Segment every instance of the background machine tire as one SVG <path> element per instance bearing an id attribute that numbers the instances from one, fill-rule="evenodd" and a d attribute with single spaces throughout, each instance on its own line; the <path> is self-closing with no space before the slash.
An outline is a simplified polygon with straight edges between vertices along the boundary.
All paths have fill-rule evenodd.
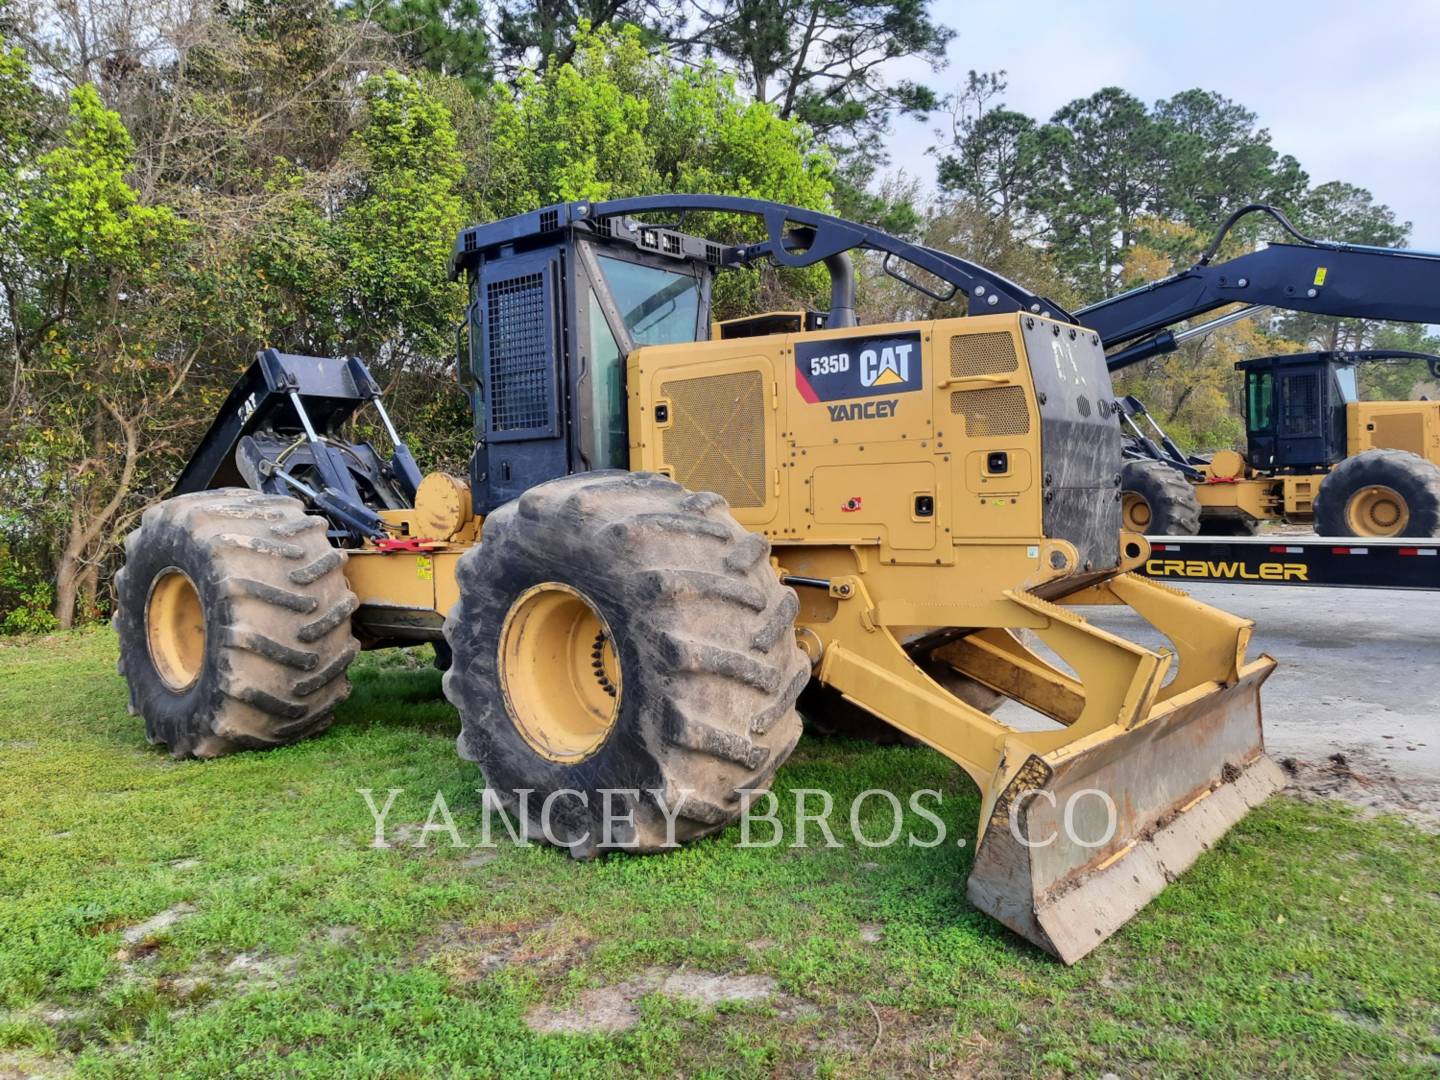
<path id="1" fill-rule="evenodd" d="M 343 573 L 345 555 L 328 543 L 325 519 L 306 515 L 300 501 L 238 488 L 187 493 L 149 508 L 125 542 L 126 561 L 116 578 L 118 605 L 112 621 L 119 639 L 119 670 L 128 682 L 131 711 L 144 717 L 148 741 L 165 745 L 174 757 L 212 757 L 240 749 L 258 749 L 291 743 L 324 730 L 350 689 L 345 671 L 359 649 L 349 619 L 358 604 Z"/>
<path id="2" fill-rule="evenodd" d="M 486 517 L 481 543 L 458 561 L 459 602 L 446 618 L 445 633 L 454 658 L 443 687 L 461 715 L 460 755 L 477 763 L 506 809 L 540 839 L 543 802 L 553 794 L 550 835 L 576 857 L 590 857 L 603 847 L 601 789 L 640 793 L 613 797 L 611 847 L 651 852 L 667 846 L 667 824 L 652 792 L 659 791 L 671 809 L 688 790 L 676 818 L 674 840 L 679 843 L 717 831 L 739 817 L 742 789 L 764 789 L 793 748 L 802 730 L 794 702 L 810 677 L 810 663 L 792 633 L 799 600 L 770 569 L 767 540 L 740 527 L 718 494 L 692 493 L 658 474 L 605 472 L 572 475 L 538 485 Z M 517 790 L 531 790 L 523 808 Z"/>
<path id="3" fill-rule="evenodd" d="M 1327 536 L 1389 536 L 1440 537 L 1440 466 L 1408 451 L 1388 449 L 1369 450 L 1339 462 L 1324 479 L 1313 503 L 1316 533 Z"/>
<path id="4" fill-rule="evenodd" d="M 1192 485 L 1180 472 L 1163 462 L 1154 460 L 1129 460 L 1123 463 L 1121 472 L 1122 518 L 1126 528 L 1146 535 L 1196 535 L 1200 528 L 1200 506 Z"/>

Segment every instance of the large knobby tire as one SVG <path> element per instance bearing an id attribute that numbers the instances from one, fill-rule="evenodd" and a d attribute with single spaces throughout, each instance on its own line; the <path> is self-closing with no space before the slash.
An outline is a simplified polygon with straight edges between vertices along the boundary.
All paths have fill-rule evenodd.
<path id="1" fill-rule="evenodd" d="M 125 542 L 126 561 L 116 578 L 118 604 L 112 622 L 119 639 L 119 670 L 128 682 L 131 712 L 143 716 L 149 742 L 165 745 L 173 756 L 208 758 L 242 749 L 259 749 L 288 744 L 322 731 L 331 723 L 334 707 L 349 694 L 346 670 L 359 648 L 349 624 L 357 603 L 343 572 L 345 556 L 327 541 L 325 519 L 307 515 L 299 501 L 237 488 L 180 495 L 150 508 Z"/>
<path id="2" fill-rule="evenodd" d="M 1148 535 L 1196 535 L 1200 527 L 1200 506 L 1192 484 L 1177 470 L 1164 462 L 1152 460 L 1129 460 L 1124 463 L 1121 470 L 1122 512 L 1125 526 L 1132 531 Z"/>
<path id="3" fill-rule="evenodd" d="M 1338 463 L 1324 479 L 1313 503 L 1316 532 L 1326 536 L 1382 536 L 1440 537 L 1440 466 L 1413 453 L 1392 449 L 1368 450 Z"/>
<path id="4" fill-rule="evenodd" d="M 481 543 L 457 562 L 460 600 L 444 623 L 454 662 L 444 677 L 445 694 L 460 712 L 459 753 L 480 766 L 488 785 L 533 838 L 551 840 L 583 858 L 610 847 L 646 852 L 671 846 L 659 800 L 672 810 L 679 804 L 673 842 L 680 843 L 718 831 L 739 817 L 743 790 L 765 789 L 801 735 L 795 701 L 810 676 L 810 666 L 792 631 L 799 604 L 793 591 L 780 584 L 767 559 L 768 542 L 737 524 L 720 495 L 690 492 L 659 475 L 607 471 L 565 477 L 539 485 L 485 518 Z M 601 822 L 605 789 L 611 790 L 610 818 L 614 822 L 607 845 Z M 541 811 L 548 796 L 568 790 L 585 796 L 555 795 L 545 836 Z"/>

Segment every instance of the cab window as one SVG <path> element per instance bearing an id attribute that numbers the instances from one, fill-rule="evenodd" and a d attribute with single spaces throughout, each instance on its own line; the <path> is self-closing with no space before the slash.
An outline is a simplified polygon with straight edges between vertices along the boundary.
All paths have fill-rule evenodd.
<path id="1" fill-rule="evenodd" d="M 1248 391 L 1247 412 L 1248 425 L 1251 430 L 1264 431 L 1272 429 L 1274 424 L 1274 410 L 1273 375 L 1269 372 L 1251 372 L 1248 378 L 1247 387 Z"/>
<path id="2" fill-rule="evenodd" d="M 693 341 L 697 339 L 700 298 L 700 283 L 697 277 L 601 255 L 599 261 L 611 294 L 635 346 Z"/>
<path id="3" fill-rule="evenodd" d="M 1355 369 L 1351 367 L 1337 367 L 1334 372 L 1336 381 L 1340 389 L 1341 400 L 1347 403 L 1359 401 L 1356 373 Z"/>
<path id="4" fill-rule="evenodd" d="M 591 360 L 590 389 L 595 442 L 594 466 L 598 468 L 628 468 L 627 405 L 625 397 L 625 360 L 605 319 L 600 302 L 592 290 L 589 295 L 589 352 Z"/>

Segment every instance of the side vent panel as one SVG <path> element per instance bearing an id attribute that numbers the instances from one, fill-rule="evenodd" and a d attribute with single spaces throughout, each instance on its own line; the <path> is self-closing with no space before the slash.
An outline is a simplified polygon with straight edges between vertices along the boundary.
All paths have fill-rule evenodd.
<path id="1" fill-rule="evenodd" d="M 545 274 L 539 272 L 487 283 L 485 321 L 487 390 L 492 438 L 512 439 L 553 433 L 554 424 L 552 404 L 554 368 L 549 343 L 549 322 Z"/>
<path id="2" fill-rule="evenodd" d="M 957 334 L 950 338 L 950 377 L 955 378 L 1010 373 L 1018 370 L 1018 359 L 1011 334 L 1004 332 Z"/>
<path id="3" fill-rule="evenodd" d="M 766 501 L 767 473 L 765 426 L 767 408 L 761 371 L 746 371 L 729 374 L 670 381 L 661 386 L 661 395 L 670 403 L 671 425 L 662 430 L 662 460 L 672 468 L 674 479 L 692 490 L 707 490 L 721 494 L 735 509 L 761 507 Z"/>
<path id="4" fill-rule="evenodd" d="M 1017 386 L 998 387 L 956 391 L 950 394 L 950 407 L 952 415 L 964 416 L 967 438 L 1026 435 L 1030 429 L 1030 420 L 1024 388 Z"/>

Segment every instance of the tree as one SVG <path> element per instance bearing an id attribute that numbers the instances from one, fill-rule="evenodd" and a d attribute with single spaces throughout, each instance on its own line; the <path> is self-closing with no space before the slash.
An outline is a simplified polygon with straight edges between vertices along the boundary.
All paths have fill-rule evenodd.
<path id="1" fill-rule="evenodd" d="M 1027 200 L 1028 209 L 1044 222 L 1044 232 L 1063 271 L 1072 277 L 1086 301 L 1097 300 L 1117 290 L 1121 283 L 1120 265 L 1123 252 L 1134 242 L 1138 220 L 1156 207 L 1161 190 L 1166 142 L 1164 127 L 1150 115 L 1143 102 L 1118 87 L 1110 87 L 1064 106 L 1035 134 L 1035 184 Z"/>
<path id="2" fill-rule="evenodd" d="M 1035 120 L 995 102 L 1006 90 L 1005 72 L 980 73 L 970 70 L 965 89 L 947 99 L 951 120 L 948 152 L 940 153 L 937 180 L 942 191 L 965 199 L 1015 227 L 1036 180 L 1039 162 Z"/>
<path id="3" fill-rule="evenodd" d="M 552 62 L 563 65 L 575 59 L 581 39 L 589 32 L 633 28 L 652 46 L 670 40 L 680 33 L 684 20 L 685 5 L 678 0 L 498 0 L 495 33 L 497 47 L 512 76 L 522 70 L 541 70 Z"/>
<path id="4" fill-rule="evenodd" d="M 142 205 L 125 179 L 134 147 L 117 114 L 105 108 L 94 88 L 85 84 L 70 93 L 68 124 L 53 146 L 38 156 L 21 184 L 18 201 L 18 251 L 23 265 L 6 278 L 7 319 L 16 332 L 12 380 L 23 403 L 16 426 L 18 461 L 6 461 L 7 471 L 29 472 L 44 497 L 63 508 L 64 532 L 56 552 L 55 617 L 61 628 L 71 625 L 80 593 L 94 593 L 97 550 L 111 543 L 109 532 L 138 478 L 143 424 L 174 398 L 184 377 L 183 359 L 165 347 L 154 323 L 167 323 L 168 255 L 183 229 L 168 208 Z"/>
<path id="5" fill-rule="evenodd" d="M 378 3 L 367 0 L 347 0 L 344 9 L 354 17 L 371 20 L 394 37 L 404 57 L 414 66 L 457 79 L 473 92 L 478 93 L 488 86 L 493 76 L 494 48 L 486 23 L 486 13 L 482 0 L 382 0 Z"/>
<path id="6" fill-rule="evenodd" d="M 684 41 L 733 68 L 757 101 L 773 105 L 781 119 L 804 121 L 821 140 L 833 146 L 851 145 L 883 133 L 895 113 L 924 117 L 939 105 L 935 90 L 913 81 L 886 82 L 883 70 L 888 63 L 905 58 L 920 59 L 938 69 L 946 64 L 945 49 L 955 32 L 931 19 L 927 0 L 720 0 L 713 6 L 700 5 L 700 30 Z M 873 156 L 877 149 L 872 141 L 866 148 Z"/>
<path id="7" fill-rule="evenodd" d="M 1165 169 L 1164 188 L 1156 209 L 1165 215 L 1204 230 L 1216 228 L 1231 211 L 1250 203 L 1268 203 L 1288 210 L 1294 206 L 1308 179 L 1293 156 L 1282 156 L 1272 147 L 1268 130 L 1256 126 L 1256 114 L 1214 92 L 1192 89 L 1156 103 L 1152 115 L 1163 128 Z"/>

